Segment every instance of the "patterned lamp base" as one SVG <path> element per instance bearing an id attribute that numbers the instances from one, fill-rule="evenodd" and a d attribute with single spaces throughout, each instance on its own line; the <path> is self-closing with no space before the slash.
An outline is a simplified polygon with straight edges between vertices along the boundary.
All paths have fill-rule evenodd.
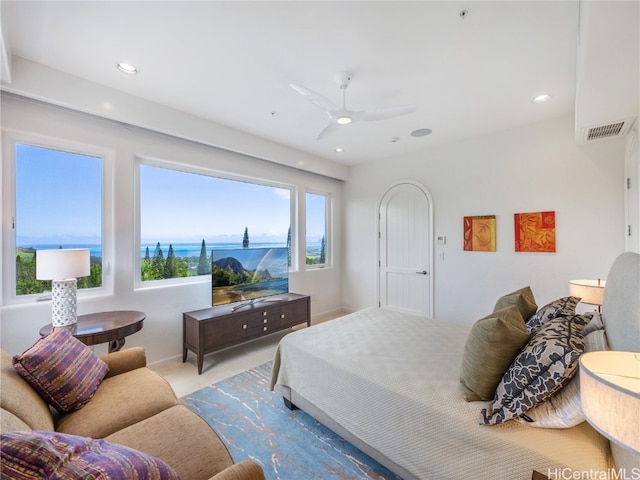
<path id="1" fill-rule="evenodd" d="M 52 327 L 58 327 L 67 326 L 76 324 L 77 320 L 77 301 L 76 297 L 77 289 L 77 280 L 74 278 L 65 280 L 56 280 L 52 281 Z"/>

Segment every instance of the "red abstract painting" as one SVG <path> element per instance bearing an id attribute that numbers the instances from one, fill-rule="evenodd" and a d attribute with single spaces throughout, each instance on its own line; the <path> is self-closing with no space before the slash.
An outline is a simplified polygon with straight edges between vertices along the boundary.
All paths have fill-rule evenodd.
<path id="1" fill-rule="evenodd" d="M 555 211 L 546 211 L 548 212 L 514 213 L 515 243 L 515 252 L 556 252 L 556 232 Z"/>

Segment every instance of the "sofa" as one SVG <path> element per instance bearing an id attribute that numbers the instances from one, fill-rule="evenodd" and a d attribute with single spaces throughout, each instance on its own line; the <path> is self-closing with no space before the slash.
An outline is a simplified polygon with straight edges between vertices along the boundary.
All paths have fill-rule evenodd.
<path id="1" fill-rule="evenodd" d="M 143 348 L 135 347 L 97 357 L 106 363 L 108 370 L 87 402 L 78 409 L 63 413 L 51 407 L 15 367 L 13 357 L 1 350 L 0 399 L 0 426 L 3 436 L 3 469 L 9 467 L 5 448 L 13 435 L 61 434 L 67 438 L 82 438 L 104 444 L 121 446 L 165 463 L 183 480 L 264 480 L 264 474 L 260 466 L 251 460 L 245 460 L 235 464 L 225 446 L 212 428 L 199 416 L 180 403 L 167 381 L 146 366 L 146 357 Z"/>

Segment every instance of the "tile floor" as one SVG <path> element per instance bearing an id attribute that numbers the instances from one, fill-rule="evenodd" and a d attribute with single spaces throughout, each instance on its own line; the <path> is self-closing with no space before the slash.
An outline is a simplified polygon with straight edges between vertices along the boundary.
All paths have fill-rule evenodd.
<path id="1" fill-rule="evenodd" d="M 198 375 L 196 363 L 196 355 L 189 351 L 186 363 L 182 363 L 181 358 L 150 366 L 168 381 L 179 398 L 212 384 L 240 373 L 269 361 L 273 360 L 278 342 L 291 330 L 286 330 L 242 344 L 209 354 L 204 357 L 203 369 L 202 374 Z M 312 325 L 344 315 L 348 312 L 339 312 L 312 319 Z M 302 325 L 293 329 L 306 328 Z"/>

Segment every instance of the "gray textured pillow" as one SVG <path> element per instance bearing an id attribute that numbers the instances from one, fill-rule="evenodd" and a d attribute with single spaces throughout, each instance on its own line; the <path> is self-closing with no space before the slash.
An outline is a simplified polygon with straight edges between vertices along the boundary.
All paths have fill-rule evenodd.
<path id="1" fill-rule="evenodd" d="M 495 391 L 502 377 L 515 358 L 530 338 L 522 316 L 517 306 L 513 305 L 497 311 L 479 320 L 473 325 L 466 342 L 462 362 L 460 377 L 460 382 L 466 401 L 489 400 L 493 399 Z"/>
<path id="2" fill-rule="evenodd" d="M 560 315 L 574 315 L 576 307 L 580 300 L 580 298 L 574 297 L 563 297 L 547 304 L 539 309 L 533 316 L 526 321 L 527 328 L 529 333 L 533 333 L 546 323 Z"/>
<path id="3" fill-rule="evenodd" d="M 582 332 L 583 326 L 577 324 L 566 317 L 557 317 L 542 325 L 507 370 L 496 390 L 493 405 L 480 411 L 480 423 L 487 425 L 498 424 L 517 417 L 549 398 L 570 381 L 577 370 L 579 357 L 585 347 Z"/>
<path id="4" fill-rule="evenodd" d="M 604 324 L 601 313 L 596 311 L 590 311 L 592 312 L 587 312 L 582 315 L 587 319 L 588 323 L 583 330 L 583 334 L 585 337 L 590 333 L 597 330 L 604 330 Z"/>
<path id="5" fill-rule="evenodd" d="M 528 286 L 505 295 L 498 299 L 493 310 L 495 312 L 513 305 L 517 307 L 525 321 L 535 314 L 537 309 L 537 305 L 531 288 Z"/>

